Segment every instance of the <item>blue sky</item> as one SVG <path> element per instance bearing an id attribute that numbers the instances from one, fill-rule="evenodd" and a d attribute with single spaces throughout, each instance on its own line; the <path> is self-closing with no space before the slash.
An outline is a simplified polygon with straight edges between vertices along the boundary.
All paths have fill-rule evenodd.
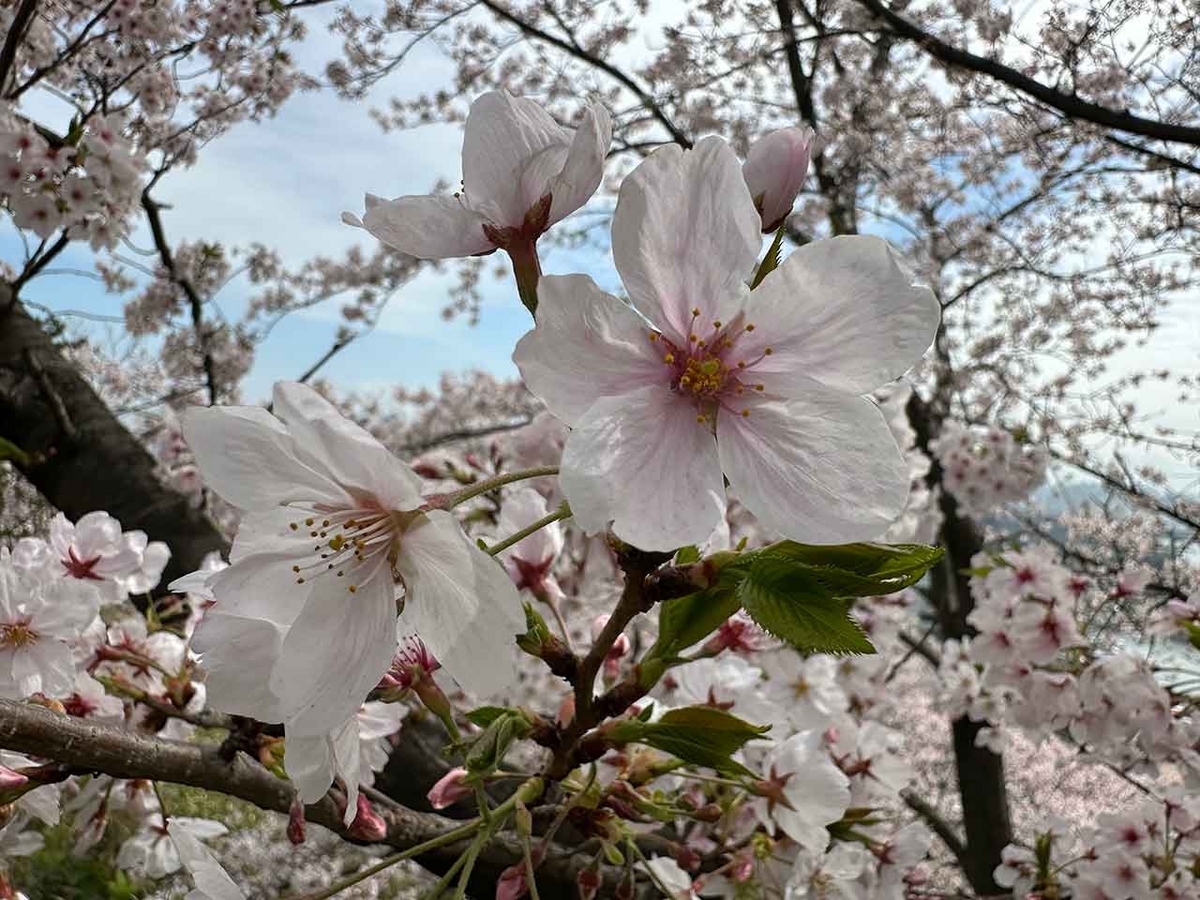
<path id="1" fill-rule="evenodd" d="M 275 119 L 259 124 L 241 124 L 205 149 L 195 167 L 169 175 L 155 193 L 168 206 L 163 218 L 170 240 L 218 239 L 232 246 L 258 241 L 276 249 L 287 263 L 296 265 L 319 253 L 336 257 L 354 243 L 368 244 L 368 235 L 339 221 L 342 210 L 361 211 L 364 191 L 387 196 L 427 192 L 436 181 L 458 182 L 461 133 L 458 125 L 431 125 L 408 131 L 384 133 L 368 114 L 372 105 L 382 106 L 393 92 L 409 96 L 450 83 L 454 68 L 428 41 L 417 48 L 401 70 L 365 101 L 349 104 L 325 90 L 294 98 Z M 396 294 L 374 331 L 328 365 L 322 374 L 343 387 L 383 391 L 393 385 L 433 385 L 443 372 L 481 368 L 503 376 L 515 376 L 510 349 L 531 323 L 509 279 L 484 278 L 481 322 L 472 328 L 463 318 L 447 324 L 440 315 L 455 281 L 452 264 L 446 273 L 425 272 Z M 261 346 L 243 394 L 250 401 L 266 398 L 274 380 L 297 377 L 330 346 L 339 318 L 336 301 L 287 318 Z M 1194 371 L 1200 366 L 1200 303 L 1180 304 L 1164 316 L 1164 325 L 1145 348 L 1133 348 L 1113 363 L 1113 374 L 1151 365 Z M 106 294 L 96 281 L 67 275 L 40 278 L 26 290 L 27 298 L 56 310 L 78 310 L 97 315 L 119 315 L 123 298 Z M 566 250 L 543 244 L 546 272 L 588 272 L 607 290 L 619 287 L 606 250 L 595 248 Z M 1200 432 L 1200 412 L 1177 402 L 1173 392 L 1154 385 L 1145 390 L 1146 405 L 1173 426 Z M 337 43 L 315 18 L 308 40 L 297 55 L 306 70 L 319 72 L 324 61 L 336 55 Z M 67 116 L 61 102 L 43 96 L 31 98 L 25 109 L 51 126 L 64 124 Z M 247 285 L 234 282 L 216 298 L 221 310 L 236 319 L 247 298 Z M 0 259 L 18 263 L 22 244 L 10 225 L 0 225 Z M 72 247 L 54 267 L 92 269 L 92 256 L 86 247 Z M 1164 459 L 1174 477 L 1188 481 L 1195 473 L 1182 461 Z M 150 246 L 144 229 L 134 237 L 140 247 Z M 97 332 L 104 326 L 80 324 Z"/>

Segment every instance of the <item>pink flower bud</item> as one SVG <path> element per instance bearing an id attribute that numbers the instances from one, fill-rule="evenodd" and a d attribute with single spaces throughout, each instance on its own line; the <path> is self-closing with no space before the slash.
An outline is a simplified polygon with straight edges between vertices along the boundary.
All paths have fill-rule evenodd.
<path id="1" fill-rule="evenodd" d="M 350 827 L 349 832 L 355 838 L 367 841 L 381 841 L 387 836 L 387 826 L 383 819 L 373 810 L 369 802 L 364 796 L 360 795 L 357 801 L 357 815 Z"/>
<path id="2" fill-rule="evenodd" d="M 306 823 L 304 805 L 300 799 L 296 798 L 290 806 L 286 833 L 289 840 L 294 846 L 304 843 L 306 836 Z"/>
<path id="3" fill-rule="evenodd" d="M 21 787 L 27 783 L 29 779 L 24 775 L 0 764 L 0 790 L 7 790 Z"/>
<path id="4" fill-rule="evenodd" d="M 762 220 L 764 233 L 769 233 L 778 229 L 790 213 L 807 173 L 814 134 L 810 127 L 792 127 L 779 130 L 766 135 L 751 145 L 743 169 L 743 175 Z"/>
<path id="5" fill-rule="evenodd" d="M 472 787 L 466 783 L 467 770 L 461 767 L 453 769 L 436 782 L 426 795 L 431 806 L 436 810 L 441 810 L 446 808 L 472 793 Z"/>
<path id="6" fill-rule="evenodd" d="M 576 877 L 576 883 L 580 900 L 594 900 L 598 892 L 601 885 L 601 878 L 598 870 L 594 868 L 590 868 L 579 871 Z"/>
<path id="7" fill-rule="evenodd" d="M 558 709 L 556 716 L 556 722 L 561 726 L 565 726 L 574 718 L 575 712 L 575 700 L 573 694 L 568 694 L 563 699 Z"/>
<path id="8" fill-rule="evenodd" d="M 516 900 L 526 894 L 528 889 L 526 878 L 526 867 L 523 861 L 504 870 L 498 880 L 495 895 L 496 900 Z"/>

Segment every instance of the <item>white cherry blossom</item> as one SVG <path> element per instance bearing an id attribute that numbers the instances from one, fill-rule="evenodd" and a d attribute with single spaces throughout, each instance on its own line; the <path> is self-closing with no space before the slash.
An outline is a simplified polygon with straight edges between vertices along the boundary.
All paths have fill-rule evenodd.
<path id="1" fill-rule="evenodd" d="M 513 356 L 529 388 L 573 430 L 563 450 L 561 484 L 578 524 L 591 533 L 611 525 L 618 536 L 644 549 L 668 549 L 705 540 L 726 515 L 725 477 L 733 492 L 766 529 L 797 540 L 826 543 L 875 538 L 901 513 L 908 495 L 909 469 L 879 409 L 864 395 L 898 377 L 916 362 L 930 344 L 939 319 L 939 307 L 929 289 L 915 285 L 885 241 L 860 235 L 810 243 L 793 253 L 751 293 L 747 287 L 761 246 L 760 221 L 731 150 L 719 138 L 706 138 L 688 152 L 672 145 L 653 152 L 622 184 L 612 226 L 613 256 L 634 308 L 604 293 L 586 276 L 545 277 L 540 284 L 537 326 L 519 342 Z"/>

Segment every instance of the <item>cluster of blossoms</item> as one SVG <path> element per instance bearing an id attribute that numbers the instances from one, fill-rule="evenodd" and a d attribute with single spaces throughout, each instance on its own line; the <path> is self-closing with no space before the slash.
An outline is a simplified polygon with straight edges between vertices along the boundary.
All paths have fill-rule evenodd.
<path id="1" fill-rule="evenodd" d="M 127 230 L 130 213 L 137 206 L 141 189 L 141 166 L 122 130 L 121 123 L 114 118 L 92 117 L 84 128 L 63 142 L 49 140 L 17 115 L 9 104 L 0 102 L 0 198 L 13 217 L 14 224 L 46 240 L 60 230 L 90 241 L 94 249 L 113 248 Z"/>
<path id="2" fill-rule="evenodd" d="M 1006 504 L 1027 499 L 1033 490 L 1041 484 L 1045 476 L 1048 458 L 1044 448 L 1019 442 L 1011 433 L 997 427 L 984 429 L 967 426 L 949 419 L 931 448 L 944 471 L 943 484 L 955 497 L 965 512 L 974 515 L 986 515 Z"/>
<path id="3" fill-rule="evenodd" d="M 969 618 L 979 634 L 961 642 L 947 642 L 942 658 L 943 701 L 952 713 L 988 723 L 977 739 L 999 753 L 1006 747 L 1010 729 L 1018 729 L 1040 740 L 1066 739 L 1078 747 L 1086 761 L 1141 775 L 1152 798 L 1138 809 L 1101 816 L 1094 827 L 1075 837 L 1063 823 L 1053 823 L 1028 846 L 1011 846 L 996 877 L 1018 896 L 1048 896 L 1067 887 L 1070 896 L 1110 900 L 1168 900 L 1195 895 L 1194 867 L 1200 860 L 1200 797 L 1193 788 L 1200 771 L 1200 724 L 1190 714 L 1186 696 L 1174 693 L 1158 664 L 1128 650 L 1103 648 L 1087 638 L 1076 619 L 1081 610 L 1101 608 L 1138 596 L 1149 580 L 1149 571 L 1139 567 L 1122 572 L 1104 598 L 1087 596 L 1100 591 L 1090 579 L 1067 570 L 1049 547 L 1033 548 L 975 560 L 978 574 L 971 581 L 976 608 Z M 1171 601 L 1157 617 L 1157 630 L 1165 634 L 1187 629 L 1194 616 L 1196 597 L 1189 601 Z"/>

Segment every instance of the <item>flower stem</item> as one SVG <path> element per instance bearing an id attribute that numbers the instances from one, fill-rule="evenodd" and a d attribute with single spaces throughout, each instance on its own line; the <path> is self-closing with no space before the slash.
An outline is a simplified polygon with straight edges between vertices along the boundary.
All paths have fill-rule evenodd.
<path id="1" fill-rule="evenodd" d="M 292 900 L 326 900 L 334 895 L 367 879 L 402 861 L 465 838 L 481 827 L 483 820 L 476 819 L 420 844 L 386 857 L 375 864 L 333 884 L 318 893 L 294 898 Z"/>
<path id="2" fill-rule="evenodd" d="M 535 318 L 538 304 L 538 285 L 541 275 L 540 263 L 537 253 L 535 240 L 515 242 L 505 248 L 510 257 L 520 299 L 522 303 Z"/>
<path id="3" fill-rule="evenodd" d="M 539 892 L 537 887 L 534 863 L 532 857 L 530 840 L 527 836 L 522 839 L 522 847 L 526 870 L 526 883 L 530 896 L 531 900 L 540 900 Z"/>
<path id="4" fill-rule="evenodd" d="M 437 508 L 448 509 L 475 497 L 515 482 L 540 477 L 557 475 L 559 471 L 559 466 L 541 466 L 502 474 L 467 486 L 443 499 L 440 503 L 434 504 Z"/>
<path id="5" fill-rule="evenodd" d="M 494 556 L 519 542 L 544 527 L 557 521 L 570 517 L 572 513 L 568 504 L 564 501 L 557 509 L 494 545 L 486 550 L 490 555 Z"/>

